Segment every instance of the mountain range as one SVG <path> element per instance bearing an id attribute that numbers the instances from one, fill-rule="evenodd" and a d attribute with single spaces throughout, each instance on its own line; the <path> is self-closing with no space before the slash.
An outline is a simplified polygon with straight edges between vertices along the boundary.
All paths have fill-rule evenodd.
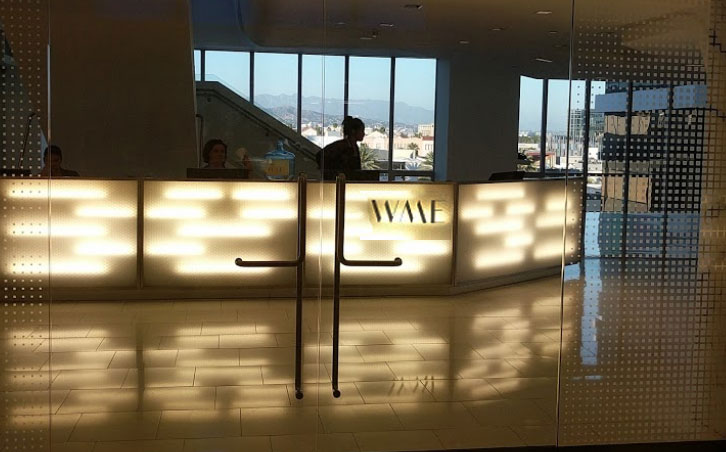
<path id="1" fill-rule="evenodd" d="M 349 114 L 359 117 L 365 121 L 387 123 L 389 116 L 389 105 L 388 101 L 372 100 L 350 101 Z M 419 107 L 413 106 L 403 102 L 395 102 L 395 123 L 412 126 L 420 124 L 429 124 L 434 122 L 434 111 Z M 314 114 L 321 114 L 325 111 L 326 123 L 328 117 L 340 118 L 343 114 L 343 99 L 326 99 L 323 107 L 323 100 L 319 97 L 303 97 L 302 102 L 303 113 Z M 277 95 L 255 94 L 255 103 L 268 111 L 278 111 L 296 106 L 298 98 L 294 95 Z M 309 122 L 304 119 L 306 114 L 303 114 L 303 122 Z"/>

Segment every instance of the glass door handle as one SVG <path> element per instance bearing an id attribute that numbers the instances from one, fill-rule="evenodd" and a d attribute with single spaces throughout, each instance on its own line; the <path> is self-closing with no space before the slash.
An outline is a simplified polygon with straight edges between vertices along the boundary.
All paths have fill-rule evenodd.
<path id="1" fill-rule="evenodd" d="M 334 278 L 333 317 L 333 338 L 332 361 L 332 371 L 331 380 L 333 395 L 336 398 L 340 397 L 339 382 L 339 343 L 340 321 L 340 269 L 341 265 L 356 267 L 394 267 L 401 266 L 403 262 L 401 258 L 397 257 L 391 260 L 349 260 L 345 258 L 344 251 L 345 198 L 346 186 L 346 180 L 344 175 L 340 174 L 336 179 L 336 201 Z"/>
<path id="2" fill-rule="evenodd" d="M 298 178 L 298 211 L 297 254 L 295 260 L 287 260 L 275 261 L 271 260 L 255 261 L 247 261 L 240 258 L 235 259 L 235 264 L 240 267 L 265 267 L 269 268 L 278 267 L 296 267 L 296 319 L 295 333 L 296 337 L 295 348 L 295 395 L 297 399 L 303 399 L 302 382 L 302 330 L 303 296 L 304 266 L 306 255 L 306 228 L 307 196 L 307 180 L 305 174 L 300 174 Z"/>

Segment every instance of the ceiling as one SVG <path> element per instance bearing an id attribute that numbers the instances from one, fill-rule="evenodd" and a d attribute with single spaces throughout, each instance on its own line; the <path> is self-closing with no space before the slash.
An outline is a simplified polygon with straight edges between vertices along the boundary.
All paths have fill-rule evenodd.
<path id="1" fill-rule="evenodd" d="M 568 77 L 570 55 L 570 29 L 573 23 L 573 3 L 569 0 L 191 0 L 195 43 L 196 48 L 240 50 L 294 51 L 367 55 L 435 57 L 446 58 L 464 55 L 472 56 L 483 63 L 537 77 Z M 706 0 L 575 0 L 574 23 L 587 29 L 616 30 L 607 32 L 613 46 L 649 47 L 654 36 L 664 33 L 686 40 L 706 29 L 702 11 L 707 11 Z M 405 4 L 421 4 L 421 9 L 407 8 Z"/>

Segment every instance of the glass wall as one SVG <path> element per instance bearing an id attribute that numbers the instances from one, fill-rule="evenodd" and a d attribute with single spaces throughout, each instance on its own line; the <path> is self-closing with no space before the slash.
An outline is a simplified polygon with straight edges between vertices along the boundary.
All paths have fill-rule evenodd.
<path id="1" fill-rule="evenodd" d="M 518 147 L 517 166 L 519 170 L 530 172 L 539 172 L 541 159 L 540 151 L 542 144 L 542 117 L 543 81 L 524 76 L 520 76 Z"/>
<path id="2" fill-rule="evenodd" d="M 246 99 L 250 99 L 250 52 L 217 51 L 204 51 L 205 71 L 205 81 L 217 81 L 222 83 L 233 91 L 238 95 Z"/>
<path id="3" fill-rule="evenodd" d="M 341 126 L 344 114 L 345 82 L 345 57 L 339 56 L 303 55 L 302 86 L 302 135 L 322 148 L 331 143 L 342 138 L 342 131 Z"/>
<path id="4" fill-rule="evenodd" d="M 290 54 L 256 53 L 255 58 L 254 81 L 254 103 L 286 125 L 292 129 L 298 131 L 298 55 Z"/>

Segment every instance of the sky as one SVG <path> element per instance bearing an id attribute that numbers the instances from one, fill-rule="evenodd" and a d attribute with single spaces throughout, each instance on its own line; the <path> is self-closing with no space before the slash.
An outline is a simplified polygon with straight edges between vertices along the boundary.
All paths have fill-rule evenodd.
<path id="1" fill-rule="evenodd" d="M 406 59 L 398 58 L 397 62 L 396 85 L 396 101 L 434 111 L 435 94 L 436 62 L 432 59 Z M 350 100 L 388 100 L 390 93 L 390 58 L 350 57 Z M 297 91 L 297 55 L 256 53 L 255 58 L 255 93 L 277 95 L 283 94 L 295 95 Z M 322 96 L 323 79 L 325 83 L 325 98 L 330 99 L 342 99 L 344 87 L 344 57 L 334 56 L 304 55 L 303 60 L 303 84 L 302 91 L 304 97 Z M 205 56 L 206 72 L 214 76 L 207 78 L 221 80 L 237 91 L 248 96 L 250 71 L 249 54 L 241 52 L 217 52 L 207 51 Z M 199 53 L 195 52 L 195 65 L 201 66 Z M 325 65 L 323 72 L 323 60 Z"/>
<path id="2" fill-rule="evenodd" d="M 434 111 L 435 102 L 436 62 L 432 59 L 408 59 L 398 58 L 396 62 L 396 101 Z M 387 58 L 350 57 L 350 91 L 351 113 L 355 114 L 355 102 L 362 100 L 388 100 L 390 93 L 390 70 L 391 60 Z M 302 91 L 304 97 L 323 97 L 323 83 L 325 88 L 324 98 L 329 99 L 342 99 L 344 87 L 344 56 L 304 55 L 303 60 L 303 82 Z M 257 53 L 255 57 L 255 93 L 277 95 L 283 94 L 295 95 L 297 91 L 297 55 Z M 208 79 L 219 79 L 245 96 L 249 96 L 250 61 L 248 52 L 216 52 L 208 51 L 205 56 Z M 562 80 L 549 80 L 548 132 L 563 133 L 567 132 L 568 110 L 568 101 L 572 102 L 572 108 L 584 108 L 585 82 Z M 542 86 L 544 81 L 523 76 L 520 80 L 519 130 L 539 131 L 541 124 Z M 604 92 L 604 83 L 594 82 L 593 95 Z M 195 64 L 200 65 L 199 54 L 195 52 Z"/>

